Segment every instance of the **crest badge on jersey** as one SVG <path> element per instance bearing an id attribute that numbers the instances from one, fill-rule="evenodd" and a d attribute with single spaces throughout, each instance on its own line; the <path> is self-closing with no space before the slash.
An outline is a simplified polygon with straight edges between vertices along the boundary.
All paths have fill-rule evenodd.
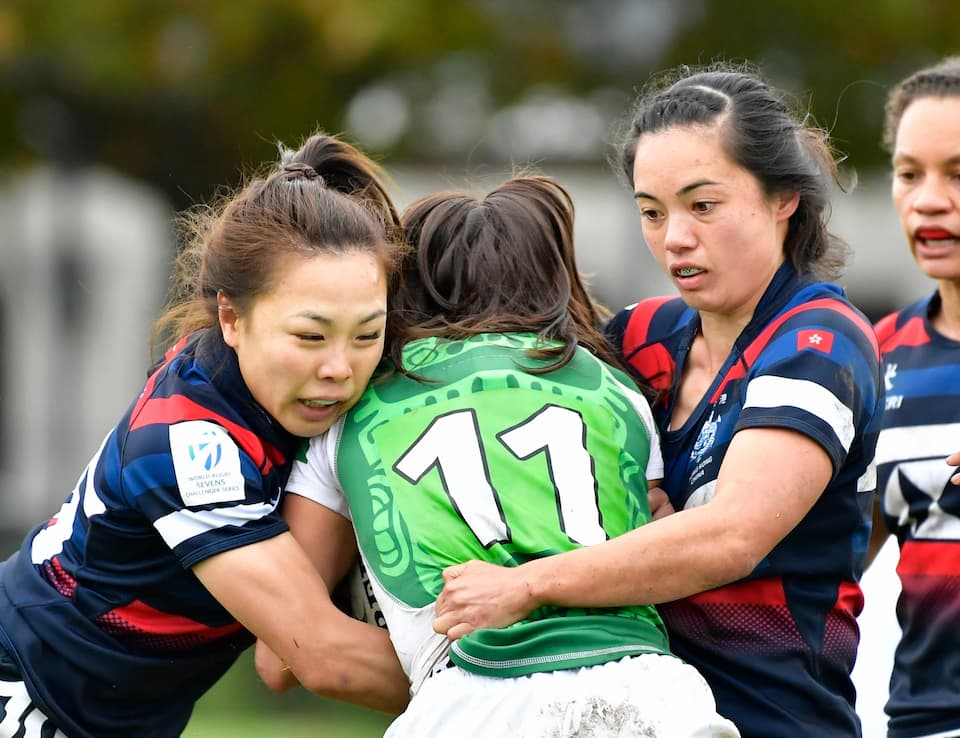
<path id="1" fill-rule="evenodd" d="M 819 351 L 827 354 L 831 353 L 834 339 L 834 334 L 828 331 L 813 329 L 802 330 L 797 333 L 797 350 L 810 349 Z"/>
<path id="2" fill-rule="evenodd" d="M 223 427 L 208 421 L 187 421 L 171 425 L 169 429 L 170 446 L 179 490 L 184 504 L 189 507 L 243 500 L 245 496 L 245 483 L 240 467 L 239 448 Z"/>

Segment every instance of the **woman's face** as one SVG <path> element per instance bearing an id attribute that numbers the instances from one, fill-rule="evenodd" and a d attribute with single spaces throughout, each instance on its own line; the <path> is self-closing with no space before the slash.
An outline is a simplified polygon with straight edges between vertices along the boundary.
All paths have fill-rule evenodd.
<path id="1" fill-rule="evenodd" d="M 753 174 L 732 162 L 722 149 L 718 126 L 683 126 L 642 135 L 638 141 L 633 170 L 635 198 L 641 212 L 643 237 L 655 258 L 675 284 L 687 304 L 703 313 L 709 313 L 743 322 L 748 320 L 769 282 L 785 258 L 783 246 L 789 218 L 799 201 L 795 193 L 767 198 Z"/>
<path id="2" fill-rule="evenodd" d="M 912 102 L 903 113 L 896 135 L 893 156 L 893 200 L 905 231 L 910 249 L 920 269 L 929 277 L 939 280 L 960 281 L 960 97 L 925 97 Z"/>
<path id="3" fill-rule="evenodd" d="M 382 264 L 370 253 L 353 252 L 344 254 L 292 255 L 279 260 L 269 290 L 257 298 L 247 312 L 240 314 L 224 296 L 219 296 L 221 326 L 226 343 L 236 350 L 243 379 L 257 402 L 291 434 L 306 437 L 322 434 L 360 398 L 383 353 L 387 305 L 387 281 Z"/>

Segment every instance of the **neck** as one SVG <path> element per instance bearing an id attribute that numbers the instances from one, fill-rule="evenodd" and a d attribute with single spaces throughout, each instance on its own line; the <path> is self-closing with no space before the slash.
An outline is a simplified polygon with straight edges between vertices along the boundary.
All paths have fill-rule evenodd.
<path id="1" fill-rule="evenodd" d="M 953 340 L 960 340 L 960 282 L 951 280 L 939 280 L 938 287 L 941 299 L 941 307 L 937 314 L 931 317 L 931 323 L 938 332 Z"/>
<path id="2" fill-rule="evenodd" d="M 703 344 L 711 369 L 718 371 L 729 355 L 738 337 L 750 321 L 752 314 L 738 318 L 707 313 L 701 313 L 701 336 Z"/>

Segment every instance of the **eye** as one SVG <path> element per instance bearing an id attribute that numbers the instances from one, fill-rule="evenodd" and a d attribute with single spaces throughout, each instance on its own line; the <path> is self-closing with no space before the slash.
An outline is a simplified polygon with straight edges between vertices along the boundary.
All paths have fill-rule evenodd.
<path id="1" fill-rule="evenodd" d="M 361 342 L 369 342 L 378 341 L 382 335 L 382 333 L 380 330 L 375 331 L 363 334 L 357 336 L 357 340 Z"/>
<path id="2" fill-rule="evenodd" d="M 899 169 L 895 171 L 895 176 L 898 181 L 909 183 L 915 181 L 918 177 L 917 171 L 906 169 Z"/>
<path id="3" fill-rule="evenodd" d="M 641 217 L 645 220 L 651 222 L 656 222 L 662 218 L 663 214 L 659 211 L 653 208 L 643 207 L 641 205 L 640 209 Z"/>
<path id="4" fill-rule="evenodd" d="M 321 342 L 325 340 L 325 335 L 316 333 L 299 333 L 295 334 L 297 339 L 307 342 Z"/>
<path id="5" fill-rule="evenodd" d="M 711 211 L 715 207 L 716 203 L 712 201 L 694 201 L 692 208 L 694 212 L 703 214 Z"/>

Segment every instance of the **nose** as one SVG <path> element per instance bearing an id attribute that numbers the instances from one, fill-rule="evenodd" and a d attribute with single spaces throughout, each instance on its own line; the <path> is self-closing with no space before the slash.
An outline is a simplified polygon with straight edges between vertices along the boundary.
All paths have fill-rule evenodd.
<path id="1" fill-rule="evenodd" d="M 916 189 L 913 204 L 914 209 L 922 213 L 941 212 L 950 208 L 950 197 L 947 184 L 940 175 L 927 175 Z"/>
<path id="2" fill-rule="evenodd" d="M 681 213 L 668 216 L 664 238 L 664 248 L 668 251 L 675 252 L 694 247 L 696 244 L 696 239 L 690 218 Z"/>
<path id="3" fill-rule="evenodd" d="M 341 382 L 345 381 L 352 376 L 352 366 L 349 353 L 345 347 L 337 346 L 331 346 L 325 351 L 317 368 L 317 374 L 319 378 Z"/>

